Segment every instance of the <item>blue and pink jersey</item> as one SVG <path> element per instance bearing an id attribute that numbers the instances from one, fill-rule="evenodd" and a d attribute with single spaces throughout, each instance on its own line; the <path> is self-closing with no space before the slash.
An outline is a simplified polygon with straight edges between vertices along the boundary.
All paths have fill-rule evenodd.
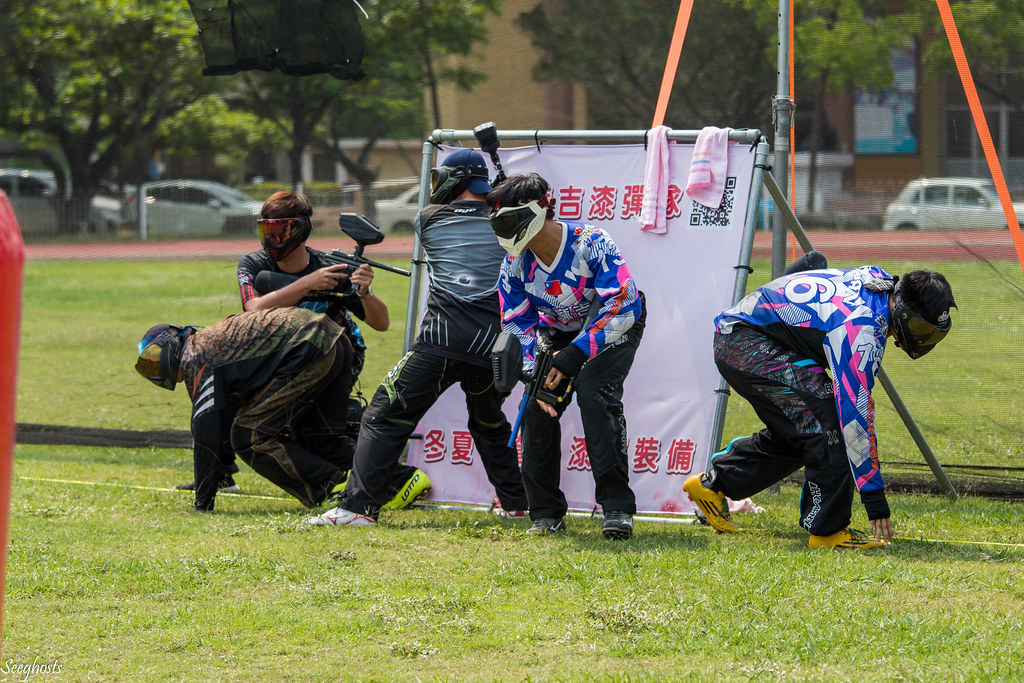
<path id="1" fill-rule="evenodd" d="M 728 335 L 737 324 L 758 329 L 787 347 L 803 354 L 830 372 L 843 436 L 858 491 L 881 490 L 883 483 L 879 468 L 874 421 L 874 405 L 871 394 L 885 348 L 890 318 L 888 293 L 863 287 L 866 283 L 892 277 L 876 266 L 866 266 L 853 270 L 831 269 L 806 271 L 781 277 L 754 291 L 715 319 L 716 331 Z"/>
<path id="2" fill-rule="evenodd" d="M 506 256 L 502 263 L 499 284 L 502 313 L 502 329 L 518 335 L 524 349 L 524 367 L 529 370 L 533 367 L 537 327 L 579 333 L 572 343 L 577 346 L 590 358 L 619 341 L 640 316 L 642 305 L 634 282 L 617 246 L 608 234 L 591 225 L 577 222 L 565 222 L 562 243 L 554 263 L 545 265 L 527 248 L 520 257 Z M 600 299 L 600 309 L 590 326 L 583 328 L 595 296 Z"/>

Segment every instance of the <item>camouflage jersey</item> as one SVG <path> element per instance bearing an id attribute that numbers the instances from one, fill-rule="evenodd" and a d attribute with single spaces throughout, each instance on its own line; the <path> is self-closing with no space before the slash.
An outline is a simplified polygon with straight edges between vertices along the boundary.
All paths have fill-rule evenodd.
<path id="1" fill-rule="evenodd" d="M 197 486 L 195 504 L 199 507 L 212 502 L 219 479 L 220 454 L 230 449 L 230 427 L 235 415 L 274 378 L 293 376 L 311 363 L 325 356 L 343 335 L 342 327 L 323 315 L 296 306 L 251 311 L 233 315 L 214 325 L 194 331 L 183 345 L 180 366 L 184 384 L 193 404 L 191 423 L 194 446 L 194 462 Z"/>

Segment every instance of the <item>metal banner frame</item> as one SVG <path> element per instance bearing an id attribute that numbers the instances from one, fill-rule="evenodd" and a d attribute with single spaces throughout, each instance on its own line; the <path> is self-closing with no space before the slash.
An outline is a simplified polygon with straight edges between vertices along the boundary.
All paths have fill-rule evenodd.
<path id="1" fill-rule="evenodd" d="M 729 140 L 756 146 L 753 174 L 747 204 L 733 290 L 733 304 L 745 296 L 748 278 L 752 270 L 750 265 L 762 184 L 767 188 L 775 203 L 775 212 L 791 230 L 805 252 L 813 248 L 807 235 L 771 171 L 769 156 L 771 148 L 759 129 L 739 129 L 730 131 Z M 647 143 L 648 130 L 501 130 L 498 136 L 504 141 L 531 141 L 539 147 L 546 142 Z M 943 490 L 954 500 L 958 495 L 899 394 L 884 370 L 880 367 L 878 378 Z M 462 141 L 476 142 L 473 130 L 436 129 L 423 144 L 418 207 L 421 211 L 429 202 L 429 181 L 437 145 L 462 146 Z M 416 337 L 423 280 L 423 251 L 417 234 L 414 239 L 412 277 L 410 282 L 403 351 L 408 352 Z M 708 463 L 712 454 L 720 449 L 729 392 L 728 384 L 722 380 L 717 391 L 715 414 L 709 441 Z M 785 230 L 780 223 L 773 226 L 772 259 L 772 273 L 774 278 L 777 264 L 785 262 Z M 670 130 L 667 138 L 677 142 L 694 143 L 701 130 Z M 786 136 L 788 142 L 788 121 L 784 121 Z M 776 149 L 776 161 L 780 162 L 779 155 Z"/>

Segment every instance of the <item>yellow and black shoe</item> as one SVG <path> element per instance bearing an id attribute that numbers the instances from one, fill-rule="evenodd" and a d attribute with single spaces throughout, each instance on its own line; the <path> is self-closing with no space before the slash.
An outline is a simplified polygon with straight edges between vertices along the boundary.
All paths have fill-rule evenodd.
<path id="1" fill-rule="evenodd" d="M 684 484 L 683 490 L 691 500 L 705 516 L 708 523 L 719 532 L 727 532 L 732 533 L 738 530 L 735 524 L 731 519 L 728 507 L 728 502 L 725 496 L 706 487 L 702 474 L 689 477 Z"/>
<path id="2" fill-rule="evenodd" d="M 871 549 L 888 546 L 887 542 L 877 540 L 865 533 L 854 529 L 847 528 L 843 530 L 827 536 L 811 535 L 808 542 L 809 546 L 814 549 Z"/>
<path id="3" fill-rule="evenodd" d="M 381 509 L 386 510 L 406 508 L 411 505 L 417 500 L 429 495 L 431 488 L 431 482 L 424 471 L 417 469 L 413 475 L 409 478 L 399 491 L 397 495 L 385 504 Z"/>

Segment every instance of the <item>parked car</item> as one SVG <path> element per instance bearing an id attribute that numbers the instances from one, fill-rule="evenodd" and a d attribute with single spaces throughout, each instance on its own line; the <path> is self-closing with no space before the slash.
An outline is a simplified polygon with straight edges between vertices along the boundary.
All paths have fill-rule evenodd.
<path id="1" fill-rule="evenodd" d="M 256 221 L 259 216 L 262 203 L 233 188 L 214 181 L 190 179 L 156 181 L 144 184 L 146 211 L 146 232 L 152 236 L 256 235 Z M 132 218 L 138 219 L 137 211 Z"/>
<path id="2" fill-rule="evenodd" d="M 52 172 L 41 170 L 19 169 L 0 169 L 0 188 L 6 193 L 23 234 L 57 234 L 62 226 L 61 215 L 62 201 L 57 192 L 57 184 Z M 92 198 L 87 216 L 87 229 L 93 232 L 113 232 L 123 223 L 122 202 L 112 190 L 97 194 Z"/>
<path id="3" fill-rule="evenodd" d="M 376 202 L 377 224 L 385 233 L 396 232 L 412 232 L 414 219 L 418 211 L 419 187 L 413 187 L 404 191 L 395 198 Z"/>
<path id="4" fill-rule="evenodd" d="M 886 210 L 883 223 L 883 230 L 910 229 L 998 229 L 1007 227 L 1007 221 L 994 184 L 987 179 L 963 177 L 925 178 L 910 181 Z M 1014 209 L 1019 220 L 1024 217 L 1024 203 L 1014 203 Z"/>

